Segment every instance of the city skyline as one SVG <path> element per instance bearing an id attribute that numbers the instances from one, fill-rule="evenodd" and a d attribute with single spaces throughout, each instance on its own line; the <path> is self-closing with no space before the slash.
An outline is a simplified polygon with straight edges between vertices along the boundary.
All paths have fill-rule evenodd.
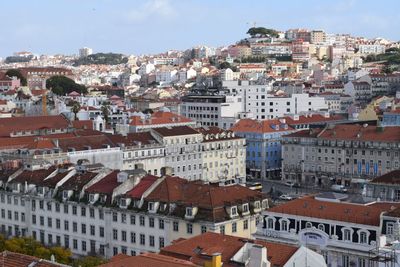
<path id="1" fill-rule="evenodd" d="M 3 27 L 0 32 L 4 37 L 0 44 L 0 57 L 6 57 L 17 51 L 28 51 L 38 54 L 76 54 L 79 48 L 85 46 L 93 48 L 94 52 L 117 52 L 127 54 L 142 54 L 159 53 L 172 49 L 184 49 L 198 45 L 221 46 L 231 44 L 245 37 L 247 29 L 254 24 L 279 30 L 286 30 L 292 28 L 324 29 L 327 33 L 342 33 L 371 38 L 382 37 L 396 41 L 400 39 L 390 26 L 400 22 L 396 12 L 399 2 L 390 0 L 379 6 L 373 1 L 329 1 L 322 3 L 312 0 L 304 2 L 291 1 L 285 6 L 275 3 L 258 2 L 251 5 L 241 4 L 229 5 L 228 1 L 208 2 L 158 0 L 136 1 L 120 1 L 118 5 L 109 0 L 80 2 L 75 0 L 54 3 L 50 1 L 43 1 L 32 3 L 25 1 L 3 3 L 4 10 L 19 12 L 20 16 L 15 21 L 15 12 L 2 13 L 5 21 L 13 21 L 14 27 Z M 65 14 L 58 14 L 61 9 Z"/>

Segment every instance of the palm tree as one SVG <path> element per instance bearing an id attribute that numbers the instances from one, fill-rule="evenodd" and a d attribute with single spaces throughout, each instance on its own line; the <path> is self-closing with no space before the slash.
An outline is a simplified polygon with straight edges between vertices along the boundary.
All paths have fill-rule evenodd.
<path id="1" fill-rule="evenodd" d="M 80 103 L 76 101 L 74 101 L 72 106 L 71 109 L 71 110 L 74 114 L 74 120 L 78 120 L 77 115 L 78 112 L 80 111 L 81 107 Z"/>

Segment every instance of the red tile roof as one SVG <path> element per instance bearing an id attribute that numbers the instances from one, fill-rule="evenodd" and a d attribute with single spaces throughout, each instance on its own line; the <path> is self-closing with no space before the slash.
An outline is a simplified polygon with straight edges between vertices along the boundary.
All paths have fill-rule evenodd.
<path id="1" fill-rule="evenodd" d="M 119 172 L 118 170 L 114 170 L 99 181 L 88 188 L 85 191 L 89 193 L 96 193 L 111 194 L 116 187 L 121 184 L 117 179 L 117 176 Z"/>
<path id="2" fill-rule="evenodd" d="M 158 266 L 167 267 L 184 267 L 191 266 L 193 267 L 198 266 L 188 261 L 187 261 L 163 255 L 149 253 L 145 253 L 137 256 L 120 256 L 118 255 L 114 257 L 108 263 L 98 266 L 101 267 L 142 267 L 154 267 Z"/>
<path id="3" fill-rule="evenodd" d="M 153 130 L 162 136 L 166 137 L 170 136 L 174 136 L 187 135 L 199 134 L 199 132 L 192 128 L 188 126 L 176 126 L 174 127 L 168 127 L 154 128 Z"/>
<path id="4" fill-rule="evenodd" d="M 238 237 L 209 232 L 188 239 L 183 239 L 175 241 L 172 245 L 162 248 L 160 253 L 164 255 L 170 256 L 182 259 L 189 260 L 194 263 L 203 266 L 205 261 L 209 261 L 213 253 L 221 253 L 223 266 L 237 266 L 237 264 L 230 261 L 233 256 L 248 242 L 250 242 L 267 247 L 267 256 L 272 266 L 284 266 L 286 263 L 298 249 L 297 247 L 283 244 L 254 240 L 248 240 Z"/>
<path id="5" fill-rule="evenodd" d="M 91 120 L 79 120 L 75 121 L 72 121 L 72 124 L 73 128 L 78 129 L 93 129 L 93 121 Z"/>
<path id="6" fill-rule="evenodd" d="M 158 112 L 153 113 L 149 119 L 143 119 L 142 120 L 140 116 L 135 116 L 131 117 L 131 120 L 130 125 L 135 126 L 147 125 L 168 124 L 174 124 L 179 123 L 192 122 L 192 120 L 183 116 L 170 112 L 156 111 Z"/>
<path id="7" fill-rule="evenodd" d="M 97 173 L 90 172 L 86 172 L 84 173 L 78 173 L 69 178 L 69 179 L 60 186 L 60 190 L 70 190 L 79 191 L 97 175 Z"/>
<path id="8" fill-rule="evenodd" d="M 294 130 L 294 129 L 286 124 L 287 125 L 287 129 L 286 130 L 283 126 L 282 128 L 282 124 L 278 119 L 268 120 L 263 120 L 245 119 L 241 119 L 229 130 L 236 132 L 243 132 L 264 133 L 276 132 L 289 131 Z M 276 128 L 277 125 L 279 128 L 277 131 Z"/>
<path id="9" fill-rule="evenodd" d="M 0 137 L 9 137 L 12 132 L 25 131 L 29 131 L 43 129 L 65 129 L 69 127 L 69 122 L 64 116 L 60 115 L 54 116 L 42 116 L 22 117 L 0 118 Z"/>
<path id="10" fill-rule="evenodd" d="M 142 145 L 153 144 L 157 143 L 157 140 L 152 136 L 150 132 L 140 132 L 138 133 L 129 133 L 125 136 L 121 135 L 107 134 L 108 138 L 115 144 L 123 144 L 126 146 L 136 146 L 140 142 Z"/>
<path id="11" fill-rule="evenodd" d="M 177 177 L 167 176 L 146 198 L 146 200 L 154 200 L 164 202 L 177 202 L 200 207 L 209 208 L 213 208 L 225 206 L 228 203 L 240 203 L 243 201 L 248 201 L 249 198 L 263 198 L 262 193 L 255 191 L 243 186 L 238 185 L 226 186 L 220 186 L 205 184 L 199 181 L 190 181 Z"/>
<path id="12" fill-rule="evenodd" d="M 151 175 L 146 175 L 146 176 L 142 178 L 138 184 L 131 190 L 126 193 L 125 195 L 128 197 L 137 199 L 142 197 L 143 193 L 153 185 L 159 178 L 159 177 Z"/>
<path id="13" fill-rule="evenodd" d="M 385 211 L 389 211 L 393 207 L 400 207 L 400 203 L 373 203 L 368 205 L 364 205 L 349 203 L 341 203 L 318 200 L 311 196 L 306 196 L 269 209 L 267 213 L 271 212 L 315 218 L 325 219 L 344 222 L 348 222 L 367 225 L 379 226 L 380 222 L 380 214 Z"/>
<path id="14" fill-rule="evenodd" d="M 24 254 L 7 251 L 4 251 L 0 253 L 0 267 L 26 267 L 30 266 L 41 267 L 59 267 L 62 265 L 48 261 L 32 256 Z M 35 263 L 34 265 L 32 264 Z"/>
<path id="15" fill-rule="evenodd" d="M 23 183 L 27 182 L 33 184 L 35 184 L 40 183 L 57 169 L 53 166 L 47 169 L 41 169 L 32 171 L 28 170 L 25 170 L 11 181 L 11 183 Z"/>
<path id="16" fill-rule="evenodd" d="M 307 116 L 303 115 L 299 116 L 298 120 L 293 119 L 293 118 L 288 116 L 284 118 L 289 125 L 304 124 L 309 124 L 323 122 L 329 122 L 336 121 L 345 120 L 345 117 L 341 115 L 331 115 L 328 117 L 326 117 L 320 114 L 313 114 Z"/>
<path id="17" fill-rule="evenodd" d="M 394 170 L 378 177 L 374 178 L 370 183 L 374 183 L 391 184 L 400 184 L 400 169 L 396 170 Z"/>

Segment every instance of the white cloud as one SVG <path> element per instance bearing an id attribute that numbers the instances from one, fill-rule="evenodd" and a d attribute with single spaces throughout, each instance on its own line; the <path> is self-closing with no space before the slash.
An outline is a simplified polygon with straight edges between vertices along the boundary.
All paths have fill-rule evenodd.
<path id="1" fill-rule="evenodd" d="M 160 17 L 168 19 L 176 16 L 176 12 L 174 8 L 170 4 L 169 0 L 149 0 L 144 4 L 135 9 L 129 11 L 127 15 L 127 19 L 131 21 L 142 21 L 147 19 L 151 17 Z"/>

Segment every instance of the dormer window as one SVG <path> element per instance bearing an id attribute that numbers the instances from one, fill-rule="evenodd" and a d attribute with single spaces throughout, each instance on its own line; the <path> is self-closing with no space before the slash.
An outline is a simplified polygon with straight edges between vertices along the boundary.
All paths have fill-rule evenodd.
<path id="1" fill-rule="evenodd" d="M 120 206 L 122 207 L 126 207 L 126 199 L 125 198 L 121 198 L 120 201 Z"/>
<path id="2" fill-rule="evenodd" d="M 184 216 L 191 217 L 193 216 L 193 208 L 191 207 L 187 207 L 186 210 L 186 215 Z"/>
<path id="3" fill-rule="evenodd" d="M 243 213 L 248 213 L 249 211 L 249 205 L 247 204 L 243 204 Z"/>
<path id="4" fill-rule="evenodd" d="M 231 216 L 237 216 L 238 215 L 237 208 L 236 206 L 232 207 L 231 208 Z"/>
<path id="5" fill-rule="evenodd" d="M 154 202 L 149 202 L 148 205 L 148 210 L 150 211 L 154 211 L 155 209 L 155 207 Z"/>
<path id="6" fill-rule="evenodd" d="M 306 222 L 306 226 L 305 224 L 306 228 L 312 228 L 312 223 L 310 222 Z"/>
<path id="7" fill-rule="evenodd" d="M 254 205 L 255 207 L 255 209 L 260 209 L 261 208 L 260 201 L 255 201 Z"/>
<path id="8" fill-rule="evenodd" d="M 95 198 L 94 194 L 89 194 L 89 201 L 90 203 L 94 203 L 95 199 Z"/>
<path id="9" fill-rule="evenodd" d="M 68 199 L 68 191 L 66 190 L 64 191 L 63 192 L 63 199 Z"/>

